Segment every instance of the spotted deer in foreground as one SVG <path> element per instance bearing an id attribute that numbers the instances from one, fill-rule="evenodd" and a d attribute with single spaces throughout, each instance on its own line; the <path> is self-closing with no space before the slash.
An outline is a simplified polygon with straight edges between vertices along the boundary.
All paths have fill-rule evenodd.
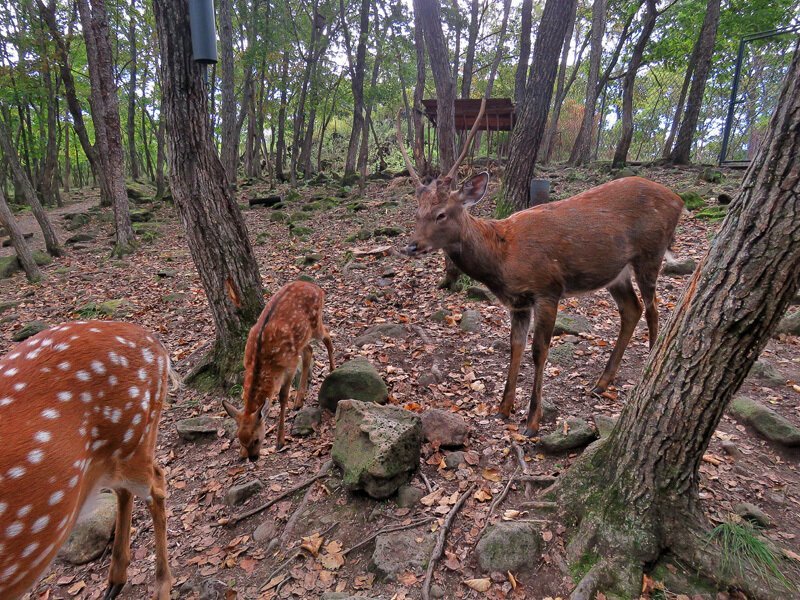
<path id="1" fill-rule="evenodd" d="M 519 371 L 533 309 L 535 316 L 532 349 L 535 373 L 525 432 L 529 437 L 537 434 L 542 413 L 541 392 L 544 369 L 560 300 L 606 287 L 617 304 L 621 318 L 621 330 L 606 366 L 592 392 L 603 393 L 614 379 L 624 351 L 641 316 L 643 307 L 633 288 L 631 274 L 635 275 L 643 299 L 651 349 L 659 331 L 655 286 L 662 260 L 673 238 L 684 204 L 679 196 L 664 186 L 638 177 L 620 178 L 567 199 L 522 210 L 501 221 L 472 217 L 466 209 L 483 199 L 490 178 L 486 172 L 467 179 L 458 190 L 450 189 L 486 107 L 484 102 L 469 134 L 463 152 L 449 173 L 424 185 L 414 170 L 403 144 L 398 115 L 397 137 L 407 168 L 416 185 L 417 212 L 414 239 L 404 252 L 412 257 L 442 248 L 463 272 L 485 284 L 511 312 L 511 360 L 499 415 L 508 419 L 513 408 Z"/>
<path id="2" fill-rule="evenodd" d="M 101 486 L 115 490 L 118 507 L 110 570 L 104 600 L 114 599 L 125 585 L 130 557 L 130 537 L 133 494 L 144 498 L 151 513 L 156 544 L 156 587 L 153 599 L 168 600 L 172 581 L 167 555 L 165 499 L 167 489 L 163 472 L 155 460 L 157 429 L 171 374 L 167 349 L 147 331 L 135 325 L 118 322 L 93 321 L 68 323 L 46 330 L 15 346 L 0 362 L 0 572 L 0 599 L 19 599 L 48 567 L 82 512 L 87 513 Z"/>
<path id="3" fill-rule="evenodd" d="M 284 423 L 289 391 L 299 363 L 302 357 L 302 372 L 294 403 L 295 410 L 301 408 L 308 388 L 313 360 L 313 352 L 310 342 L 314 339 L 321 340 L 326 346 L 331 372 L 335 367 L 331 338 L 322 321 L 324 290 L 309 282 L 295 281 L 284 286 L 272 296 L 248 336 L 244 360 L 245 372 L 243 396 L 244 402 L 243 409 L 238 409 L 226 400 L 222 400 L 225 411 L 237 421 L 241 457 L 254 461 L 258 459 L 265 435 L 263 412 L 268 408 L 267 403 L 277 395 L 280 406 L 280 413 L 277 429 L 277 449 L 282 449 L 285 440 Z"/>

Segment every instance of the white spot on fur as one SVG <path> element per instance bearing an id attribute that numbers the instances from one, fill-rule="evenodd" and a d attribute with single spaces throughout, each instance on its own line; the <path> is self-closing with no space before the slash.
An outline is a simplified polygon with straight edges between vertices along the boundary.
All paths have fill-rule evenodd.
<path id="1" fill-rule="evenodd" d="M 58 367 L 60 370 L 65 371 L 69 370 L 71 366 L 69 362 L 65 361 L 59 364 Z"/>
<path id="2" fill-rule="evenodd" d="M 39 546 L 39 542 L 33 542 L 27 545 L 21 554 L 21 558 L 26 558 L 32 554 Z"/>
<path id="3" fill-rule="evenodd" d="M 31 503 L 20 508 L 17 512 L 17 517 L 21 518 L 26 516 L 26 515 L 30 513 L 32 507 Z"/>
<path id="4" fill-rule="evenodd" d="M 26 469 L 21 466 L 15 466 L 8 470 L 7 475 L 9 478 L 16 479 L 21 478 L 26 473 Z"/>
<path id="5" fill-rule="evenodd" d="M 14 400 L 10 397 L 2 397 L 4 398 L 0 398 L 0 407 L 6 406 L 11 404 Z"/>
<path id="6" fill-rule="evenodd" d="M 21 391 L 27 386 L 27 382 L 17 382 L 19 383 L 15 383 L 13 387 L 15 391 Z"/>
<path id="7" fill-rule="evenodd" d="M 50 441 L 52 436 L 51 436 L 50 432 L 46 431 L 40 431 L 35 434 L 34 439 L 41 443 L 46 443 Z"/>
<path id="8" fill-rule="evenodd" d="M 60 490 L 52 493 L 47 503 L 51 506 L 58 504 L 64 497 L 64 492 Z"/>
<path id="9" fill-rule="evenodd" d="M 90 364 L 91 370 L 98 374 L 102 375 L 106 373 L 106 369 L 104 365 L 101 361 L 97 360 L 93 360 Z"/>
<path id="10" fill-rule="evenodd" d="M 6 377 L 10 377 L 18 373 L 18 368 L 14 367 L 11 367 L 13 368 L 6 370 L 4 374 Z"/>
<path id="11" fill-rule="evenodd" d="M 36 520 L 31 527 L 31 533 L 37 533 L 41 531 L 46 527 L 50 520 L 49 515 L 43 515 Z"/>
<path id="12" fill-rule="evenodd" d="M 38 348 L 28 353 L 25 356 L 26 359 L 36 359 L 39 355 L 40 354 L 42 349 Z"/>
<path id="13" fill-rule="evenodd" d="M 27 458 L 29 462 L 33 464 L 37 464 L 41 462 L 43 458 L 43 451 L 40 449 L 34 449 L 29 452 Z"/>
<path id="14" fill-rule="evenodd" d="M 154 359 L 154 355 L 152 351 L 148 348 L 142 348 L 142 353 L 144 360 L 148 363 L 152 363 Z"/>
<path id="15" fill-rule="evenodd" d="M 55 350 L 60 352 L 68 350 L 70 347 L 70 345 L 66 343 L 62 342 L 60 343 L 55 345 L 54 348 Z"/>
<path id="16" fill-rule="evenodd" d="M 80 393 L 80 401 L 86 404 L 90 403 L 92 399 L 91 394 L 90 392 L 85 391 Z"/>
<path id="17" fill-rule="evenodd" d="M 6 538 L 13 538 L 19 535 L 23 531 L 24 527 L 23 523 L 19 521 L 16 521 L 7 527 L 6 532 Z"/>
<path id="18" fill-rule="evenodd" d="M 72 393 L 69 391 L 60 391 L 62 392 L 58 392 L 57 397 L 59 401 L 63 402 L 67 402 L 71 400 L 72 398 Z"/>
<path id="19" fill-rule="evenodd" d="M 118 379 L 116 376 L 112 375 L 110 376 L 109 377 L 108 382 L 110 386 L 114 386 L 118 383 Z"/>
<path id="20" fill-rule="evenodd" d="M 139 396 L 140 392 L 139 388 L 134 386 L 133 386 L 129 388 L 129 394 L 131 398 L 136 398 Z"/>
<path id="21" fill-rule="evenodd" d="M 50 408 L 43 410 L 41 414 L 44 418 L 52 420 L 59 418 L 60 414 L 57 410 Z"/>
<path id="22" fill-rule="evenodd" d="M 135 426 L 139 424 L 140 423 L 142 419 L 142 415 L 138 413 L 133 417 L 132 422 L 132 424 Z"/>
<path id="23" fill-rule="evenodd" d="M 77 372 L 76 371 L 76 376 L 79 380 L 84 381 L 88 381 L 90 380 L 90 376 L 88 372 L 81 370 Z"/>
<path id="24" fill-rule="evenodd" d="M 125 434 L 124 438 L 123 439 L 123 443 L 127 443 L 133 438 L 134 432 L 132 429 L 128 429 Z"/>

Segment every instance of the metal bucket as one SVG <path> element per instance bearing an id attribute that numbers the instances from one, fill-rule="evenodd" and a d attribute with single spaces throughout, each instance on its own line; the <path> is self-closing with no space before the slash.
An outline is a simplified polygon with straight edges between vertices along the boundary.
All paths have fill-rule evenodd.
<path id="1" fill-rule="evenodd" d="M 193 54 L 194 61 L 203 64 L 215 64 L 218 59 L 216 43 L 214 0 L 189 0 L 189 12 Z"/>
<path id="2" fill-rule="evenodd" d="M 529 207 L 535 206 L 540 204 L 544 204 L 549 202 L 550 183 L 548 179 L 532 178 L 530 181 Z"/>

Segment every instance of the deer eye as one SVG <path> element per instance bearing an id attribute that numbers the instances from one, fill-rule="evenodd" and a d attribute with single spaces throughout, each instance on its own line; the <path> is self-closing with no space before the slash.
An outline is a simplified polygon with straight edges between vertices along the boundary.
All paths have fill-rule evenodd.
<path id="1" fill-rule="evenodd" d="M 441 222 L 446 219 L 446 213 L 444 212 L 440 212 L 436 217 L 436 222 Z"/>

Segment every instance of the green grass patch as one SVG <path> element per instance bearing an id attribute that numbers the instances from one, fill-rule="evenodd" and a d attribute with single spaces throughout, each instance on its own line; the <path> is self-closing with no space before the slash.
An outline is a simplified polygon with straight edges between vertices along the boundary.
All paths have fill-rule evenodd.
<path id="1" fill-rule="evenodd" d="M 727 206 L 721 205 L 714 206 L 710 206 L 703 209 L 696 213 L 695 217 L 699 219 L 706 220 L 713 222 L 721 221 L 727 215 Z"/>

